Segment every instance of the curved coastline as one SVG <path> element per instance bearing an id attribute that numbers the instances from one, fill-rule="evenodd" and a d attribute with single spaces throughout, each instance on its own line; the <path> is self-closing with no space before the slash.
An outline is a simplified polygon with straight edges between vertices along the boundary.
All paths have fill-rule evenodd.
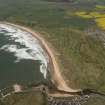
<path id="1" fill-rule="evenodd" d="M 49 61 L 51 68 L 51 70 L 49 71 L 51 75 L 51 79 L 54 84 L 56 85 L 59 90 L 61 90 L 71 92 L 77 92 L 81 90 L 79 89 L 76 90 L 69 87 L 64 80 L 60 72 L 60 70 L 59 66 L 56 61 L 56 58 L 55 58 L 53 50 L 49 47 L 47 41 L 45 41 L 45 39 L 38 33 L 27 27 L 18 25 L 16 24 L 11 23 L 7 22 L 0 22 L 1 24 L 5 24 L 16 27 L 20 29 L 30 33 L 38 40 L 39 40 L 40 44 L 44 49 L 47 53 L 50 59 L 50 63 Z"/>

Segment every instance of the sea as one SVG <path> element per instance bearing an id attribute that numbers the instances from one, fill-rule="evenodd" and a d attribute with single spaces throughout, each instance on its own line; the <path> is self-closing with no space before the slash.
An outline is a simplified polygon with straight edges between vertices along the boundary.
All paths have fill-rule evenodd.
<path id="1" fill-rule="evenodd" d="M 0 23 L 0 89 L 17 84 L 25 85 L 33 83 L 43 82 L 47 81 L 48 77 L 48 72 L 49 66 L 48 68 L 49 59 L 48 55 L 45 50 L 40 43 L 41 42 L 30 33 L 18 27 L 12 25 Z"/>

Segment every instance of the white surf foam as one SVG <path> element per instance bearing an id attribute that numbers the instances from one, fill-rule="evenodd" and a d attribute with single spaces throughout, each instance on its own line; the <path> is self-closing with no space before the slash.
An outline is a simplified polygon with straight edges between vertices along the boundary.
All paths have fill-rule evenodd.
<path id="1" fill-rule="evenodd" d="M 36 38 L 31 35 L 31 33 L 24 31 L 16 27 L 11 26 L 6 24 L 0 24 L 0 33 L 4 33 L 5 36 L 9 36 L 9 40 L 11 40 L 20 44 L 16 45 L 18 44 L 8 44 L 1 47 L 0 50 L 4 50 L 15 54 L 13 55 L 17 57 L 16 63 L 17 62 L 18 62 L 23 59 L 39 60 L 41 61 L 40 71 L 44 76 L 45 79 L 47 75 L 47 70 L 48 66 L 49 58 L 45 51 L 44 50 L 41 46 L 39 42 Z M 25 47 L 23 47 L 19 45 L 23 45 Z"/>

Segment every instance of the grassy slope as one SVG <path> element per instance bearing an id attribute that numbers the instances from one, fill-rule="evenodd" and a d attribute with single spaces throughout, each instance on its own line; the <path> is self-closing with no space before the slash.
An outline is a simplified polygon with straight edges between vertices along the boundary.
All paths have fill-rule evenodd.
<path id="1" fill-rule="evenodd" d="M 76 16 L 68 15 L 68 12 L 73 14 L 73 11 L 83 10 L 88 11 L 92 10 L 95 6 L 98 0 L 96 0 L 89 2 L 82 2 L 82 0 L 78 2 L 78 3 L 74 5 L 70 3 L 58 2 L 51 2 L 35 0 L 1 0 L 0 3 L 0 10 L 2 10 L 0 13 L 0 20 L 6 20 L 10 22 L 18 23 L 23 25 L 28 26 L 40 32 L 45 38 L 49 40 L 59 54 L 57 56 L 61 65 L 61 70 L 62 74 L 70 85 L 71 86 L 75 88 L 88 88 L 86 87 L 98 89 L 104 92 L 105 88 L 105 49 L 102 43 L 98 38 L 90 37 L 83 31 L 89 28 L 97 29 L 98 28 L 92 19 L 84 19 Z"/>

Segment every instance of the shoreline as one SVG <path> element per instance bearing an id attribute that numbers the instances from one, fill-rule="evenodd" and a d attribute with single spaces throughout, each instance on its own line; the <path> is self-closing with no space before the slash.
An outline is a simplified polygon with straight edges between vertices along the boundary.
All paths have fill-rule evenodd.
<path id="1" fill-rule="evenodd" d="M 51 47 L 48 46 L 48 43 L 40 34 L 29 28 L 24 26 L 22 26 L 15 24 L 7 22 L 0 22 L 1 24 L 5 24 L 16 27 L 24 31 L 26 31 L 33 35 L 39 42 L 40 44 L 44 49 L 48 55 L 50 59 L 49 58 L 49 62 L 51 70 L 49 71 L 51 75 L 51 81 L 56 85 L 59 90 L 61 90 L 71 92 L 76 92 L 80 91 L 80 89 L 76 90 L 73 89 L 68 86 L 64 80 L 60 72 L 60 70 L 59 66 L 56 61 L 56 57 L 55 59 L 53 48 L 52 50 Z"/>

